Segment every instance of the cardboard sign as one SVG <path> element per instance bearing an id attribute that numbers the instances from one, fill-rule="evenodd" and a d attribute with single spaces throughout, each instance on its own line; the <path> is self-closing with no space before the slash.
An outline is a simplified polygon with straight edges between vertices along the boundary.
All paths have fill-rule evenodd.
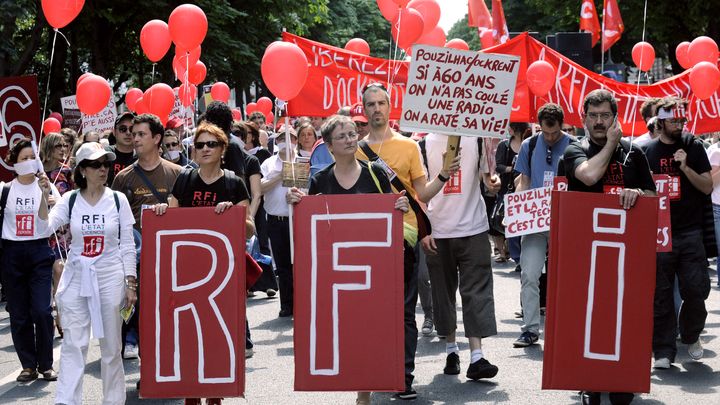
<path id="1" fill-rule="evenodd" d="M 143 307 L 140 313 L 141 350 L 143 354 L 141 365 L 141 398 L 236 397 L 244 395 L 245 349 L 245 240 L 245 207 L 236 206 L 220 215 L 215 214 L 213 207 L 199 208 L 171 208 L 161 217 L 148 210 L 143 211 L 143 239 L 140 280 Z"/>
<path id="2" fill-rule="evenodd" d="M 174 118 L 178 118 L 184 121 L 185 127 L 187 129 L 194 129 L 193 116 L 194 106 L 192 105 L 188 107 L 183 106 L 178 94 L 180 88 L 175 88 L 173 89 L 175 97 L 173 108 L 169 116 L 170 119 Z"/>
<path id="3" fill-rule="evenodd" d="M 63 114 L 63 127 L 69 128 L 75 130 L 73 131 L 79 132 L 81 128 L 82 122 L 82 115 L 76 101 L 76 96 L 61 97 L 61 103 Z"/>
<path id="4" fill-rule="evenodd" d="M 505 138 L 509 127 L 511 110 L 521 58 L 514 56 L 482 53 L 424 45 L 415 45 L 409 72 L 400 126 L 403 131 L 444 133 L 445 134 Z"/>
<path id="5" fill-rule="evenodd" d="M 297 157 L 295 162 L 282 162 L 282 187 L 295 187 L 303 189 L 309 188 L 310 174 L 310 163 L 309 158 Z"/>
<path id="6" fill-rule="evenodd" d="M 42 124 L 40 118 L 41 114 L 40 110 L 41 106 L 38 99 L 38 87 L 37 76 L 8 77 L 0 78 L 0 157 L 0 181 L 10 181 L 13 177 L 13 168 L 3 160 L 8 153 L 11 146 L 21 139 L 28 138 L 38 142 L 41 135 Z"/>
<path id="7" fill-rule="evenodd" d="M 82 124 L 82 134 L 87 133 L 92 131 L 96 131 L 102 135 L 102 132 L 106 130 L 113 130 L 116 117 L 117 117 L 117 108 L 113 97 L 111 96 L 105 108 L 95 115 L 87 115 L 81 112 Z"/>
<path id="8" fill-rule="evenodd" d="M 674 183 L 672 177 L 667 175 L 653 175 L 659 200 L 658 205 L 658 218 L 657 241 L 657 252 L 672 252 L 672 239 L 671 216 L 670 204 L 671 194 L 673 190 L 673 186 L 677 186 L 677 190 L 679 190 L 679 182 Z"/>
<path id="9" fill-rule="evenodd" d="M 656 244 L 654 238 L 656 232 L 658 200 L 655 196 L 640 198 L 632 209 L 625 210 L 618 206 L 617 196 L 597 193 L 565 192 L 554 191 L 552 195 L 552 221 L 548 275 L 548 291 L 542 389 L 553 389 L 616 392 L 650 392 L 651 347 L 653 326 L 653 303 L 656 268 Z"/>
<path id="10" fill-rule="evenodd" d="M 551 187 L 545 187 L 519 192 L 506 194 L 504 206 L 505 214 L 505 232 L 507 238 L 511 237 L 544 232 L 550 230 L 551 192 Z"/>
<path id="11" fill-rule="evenodd" d="M 390 194 L 306 196 L 295 208 L 294 319 L 295 391 L 404 391 L 403 250 L 403 234 L 402 213 L 393 208 L 398 195 Z M 383 333 L 367 333 L 367 325 Z"/>

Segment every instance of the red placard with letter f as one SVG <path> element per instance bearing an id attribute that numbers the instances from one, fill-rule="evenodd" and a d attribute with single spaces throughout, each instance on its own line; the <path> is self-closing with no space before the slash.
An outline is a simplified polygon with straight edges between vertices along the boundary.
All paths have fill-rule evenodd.
<path id="1" fill-rule="evenodd" d="M 656 268 L 656 241 L 658 214 L 658 197 L 640 197 L 632 209 L 626 210 L 619 206 L 619 196 L 596 193 L 564 192 L 554 191 L 552 195 L 552 217 L 548 283 L 546 330 L 542 388 L 591 391 L 628 392 L 649 392 L 653 319 L 653 304 Z"/>
<path id="2" fill-rule="evenodd" d="M 143 217 L 143 242 L 140 274 L 142 309 L 140 313 L 141 371 L 141 397 L 146 398 L 236 397 L 244 395 L 245 303 L 245 207 L 235 206 L 220 215 L 214 213 L 214 207 L 194 208 L 171 208 L 162 216 L 156 216 L 150 209 L 145 211 Z"/>
<path id="3" fill-rule="evenodd" d="M 393 207 L 398 196 L 389 194 L 307 196 L 296 206 L 294 224 L 294 325 L 295 391 L 404 391 L 403 248 L 403 234 L 402 213 Z M 367 333 L 369 327 L 374 333 Z"/>

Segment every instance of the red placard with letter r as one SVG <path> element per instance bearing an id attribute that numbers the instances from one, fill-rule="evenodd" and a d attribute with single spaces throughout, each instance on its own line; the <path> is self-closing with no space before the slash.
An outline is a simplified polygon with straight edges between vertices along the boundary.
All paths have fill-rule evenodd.
<path id="1" fill-rule="evenodd" d="M 391 194 L 305 196 L 295 209 L 294 222 L 294 325 L 295 391 L 404 391 L 403 238 L 402 212 L 393 209 L 398 196 Z M 375 332 L 368 333 L 368 326 Z"/>
<path id="2" fill-rule="evenodd" d="M 653 324 L 653 304 L 656 268 L 656 241 L 658 214 L 658 197 L 640 197 L 631 210 L 625 210 L 619 205 L 618 196 L 598 193 L 564 192 L 554 191 L 552 195 L 552 218 L 548 280 L 547 316 L 542 389 L 624 392 L 650 392 L 651 347 Z"/>
<path id="3" fill-rule="evenodd" d="M 177 398 L 238 397 L 244 395 L 245 349 L 245 207 L 235 206 L 220 215 L 216 214 L 213 207 L 193 208 L 170 208 L 163 216 L 156 216 L 150 209 L 143 212 L 143 236 L 140 279 L 142 307 L 140 314 L 140 338 L 142 352 L 140 393 L 142 398 Z"/>

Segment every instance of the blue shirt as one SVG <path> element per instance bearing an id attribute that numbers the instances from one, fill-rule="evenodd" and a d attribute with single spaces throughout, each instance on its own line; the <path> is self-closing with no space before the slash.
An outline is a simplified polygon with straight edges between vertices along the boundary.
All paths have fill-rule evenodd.
<path id="1" fill-rule="evenodd" d="M 534 149 L 531 164 L 529 160 L 529 144 L 532 137 L 523 141 L 518 156 L 514 170 L 519 173 L 530 177 L 531 181 L 530 189 L 552 186 L 552 181 L 557 171 L 559 160 L 563 155 L 566 148 L 574 138 L 567 134 L 563 133 L 560 138 L 552 147 L 548 147 L 542 134 L 538 135 L 538 139 Z M 548 149 L 550 150 L 551 156 L 551 163 L 547 162 Z"/>
<path id="2" fill-rule="evenodd" d="M 324 142 L 322 142 L 316 146 L 312 152 L 310 160 L 311 164 L 311 176 L 333 163 L 334 163 L 334 159 Z"/>

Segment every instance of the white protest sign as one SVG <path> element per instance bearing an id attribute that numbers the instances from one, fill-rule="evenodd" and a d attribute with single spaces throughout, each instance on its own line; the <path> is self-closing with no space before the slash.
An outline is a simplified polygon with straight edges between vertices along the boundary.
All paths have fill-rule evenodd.
<path id="1" fill-rule="evenodd" d="M 185 107 L 183 106 L 178 94 L 179 90 L 177 87 L 173 89 L 175 97 L 173 108 L 170 114 L 169 119 L 178 118 L 183 121 L 184 119 L 185 127 L 189 129 L 194 129 L 193 120 L 193 106 Z"/>
<path id="2" fill-rule="evenodd" d="M 63 127 L 72 129 L 78 132 L 80 129 L 82 121 L 81 113 L 77 104 L 76 96 L 61 97 L 61 105 L 63 113 Z"/>
<path id="3" fill-rule="evenodd" d="M 421 45 L 414 45 L 413 50 L 413 57 L 408 74 L 408 81 L 404 98 L 400 128 L 405 131 L 432 132 L 453 135 L 476 136 L 504 138 L 507 134 L 517 77 L 520 66 L 520 58 L 516 56 L 481 53 Z"/>
<path id="4" fill-rule="evenodd" d="M 114 98 L 111 96 L 106 107 L 98 113 L 94 115 L 90 115 L 82 114 L 82 134 L 92 131 L 98 131 L 101 135 L 104 130 L 113 130 L 115 121 L 117 117 L 117 109 L 115 103 Z"/>
<path id="5" fill-rule="evenodd" d="M 549 231 L 550 227 L 551 203 L 551 193 L 552 187 L 545 187 L 519 192 L 506 194 L 504 203 L 505 217 L 505 237 L 510 237 L 519 236 Z"/>

